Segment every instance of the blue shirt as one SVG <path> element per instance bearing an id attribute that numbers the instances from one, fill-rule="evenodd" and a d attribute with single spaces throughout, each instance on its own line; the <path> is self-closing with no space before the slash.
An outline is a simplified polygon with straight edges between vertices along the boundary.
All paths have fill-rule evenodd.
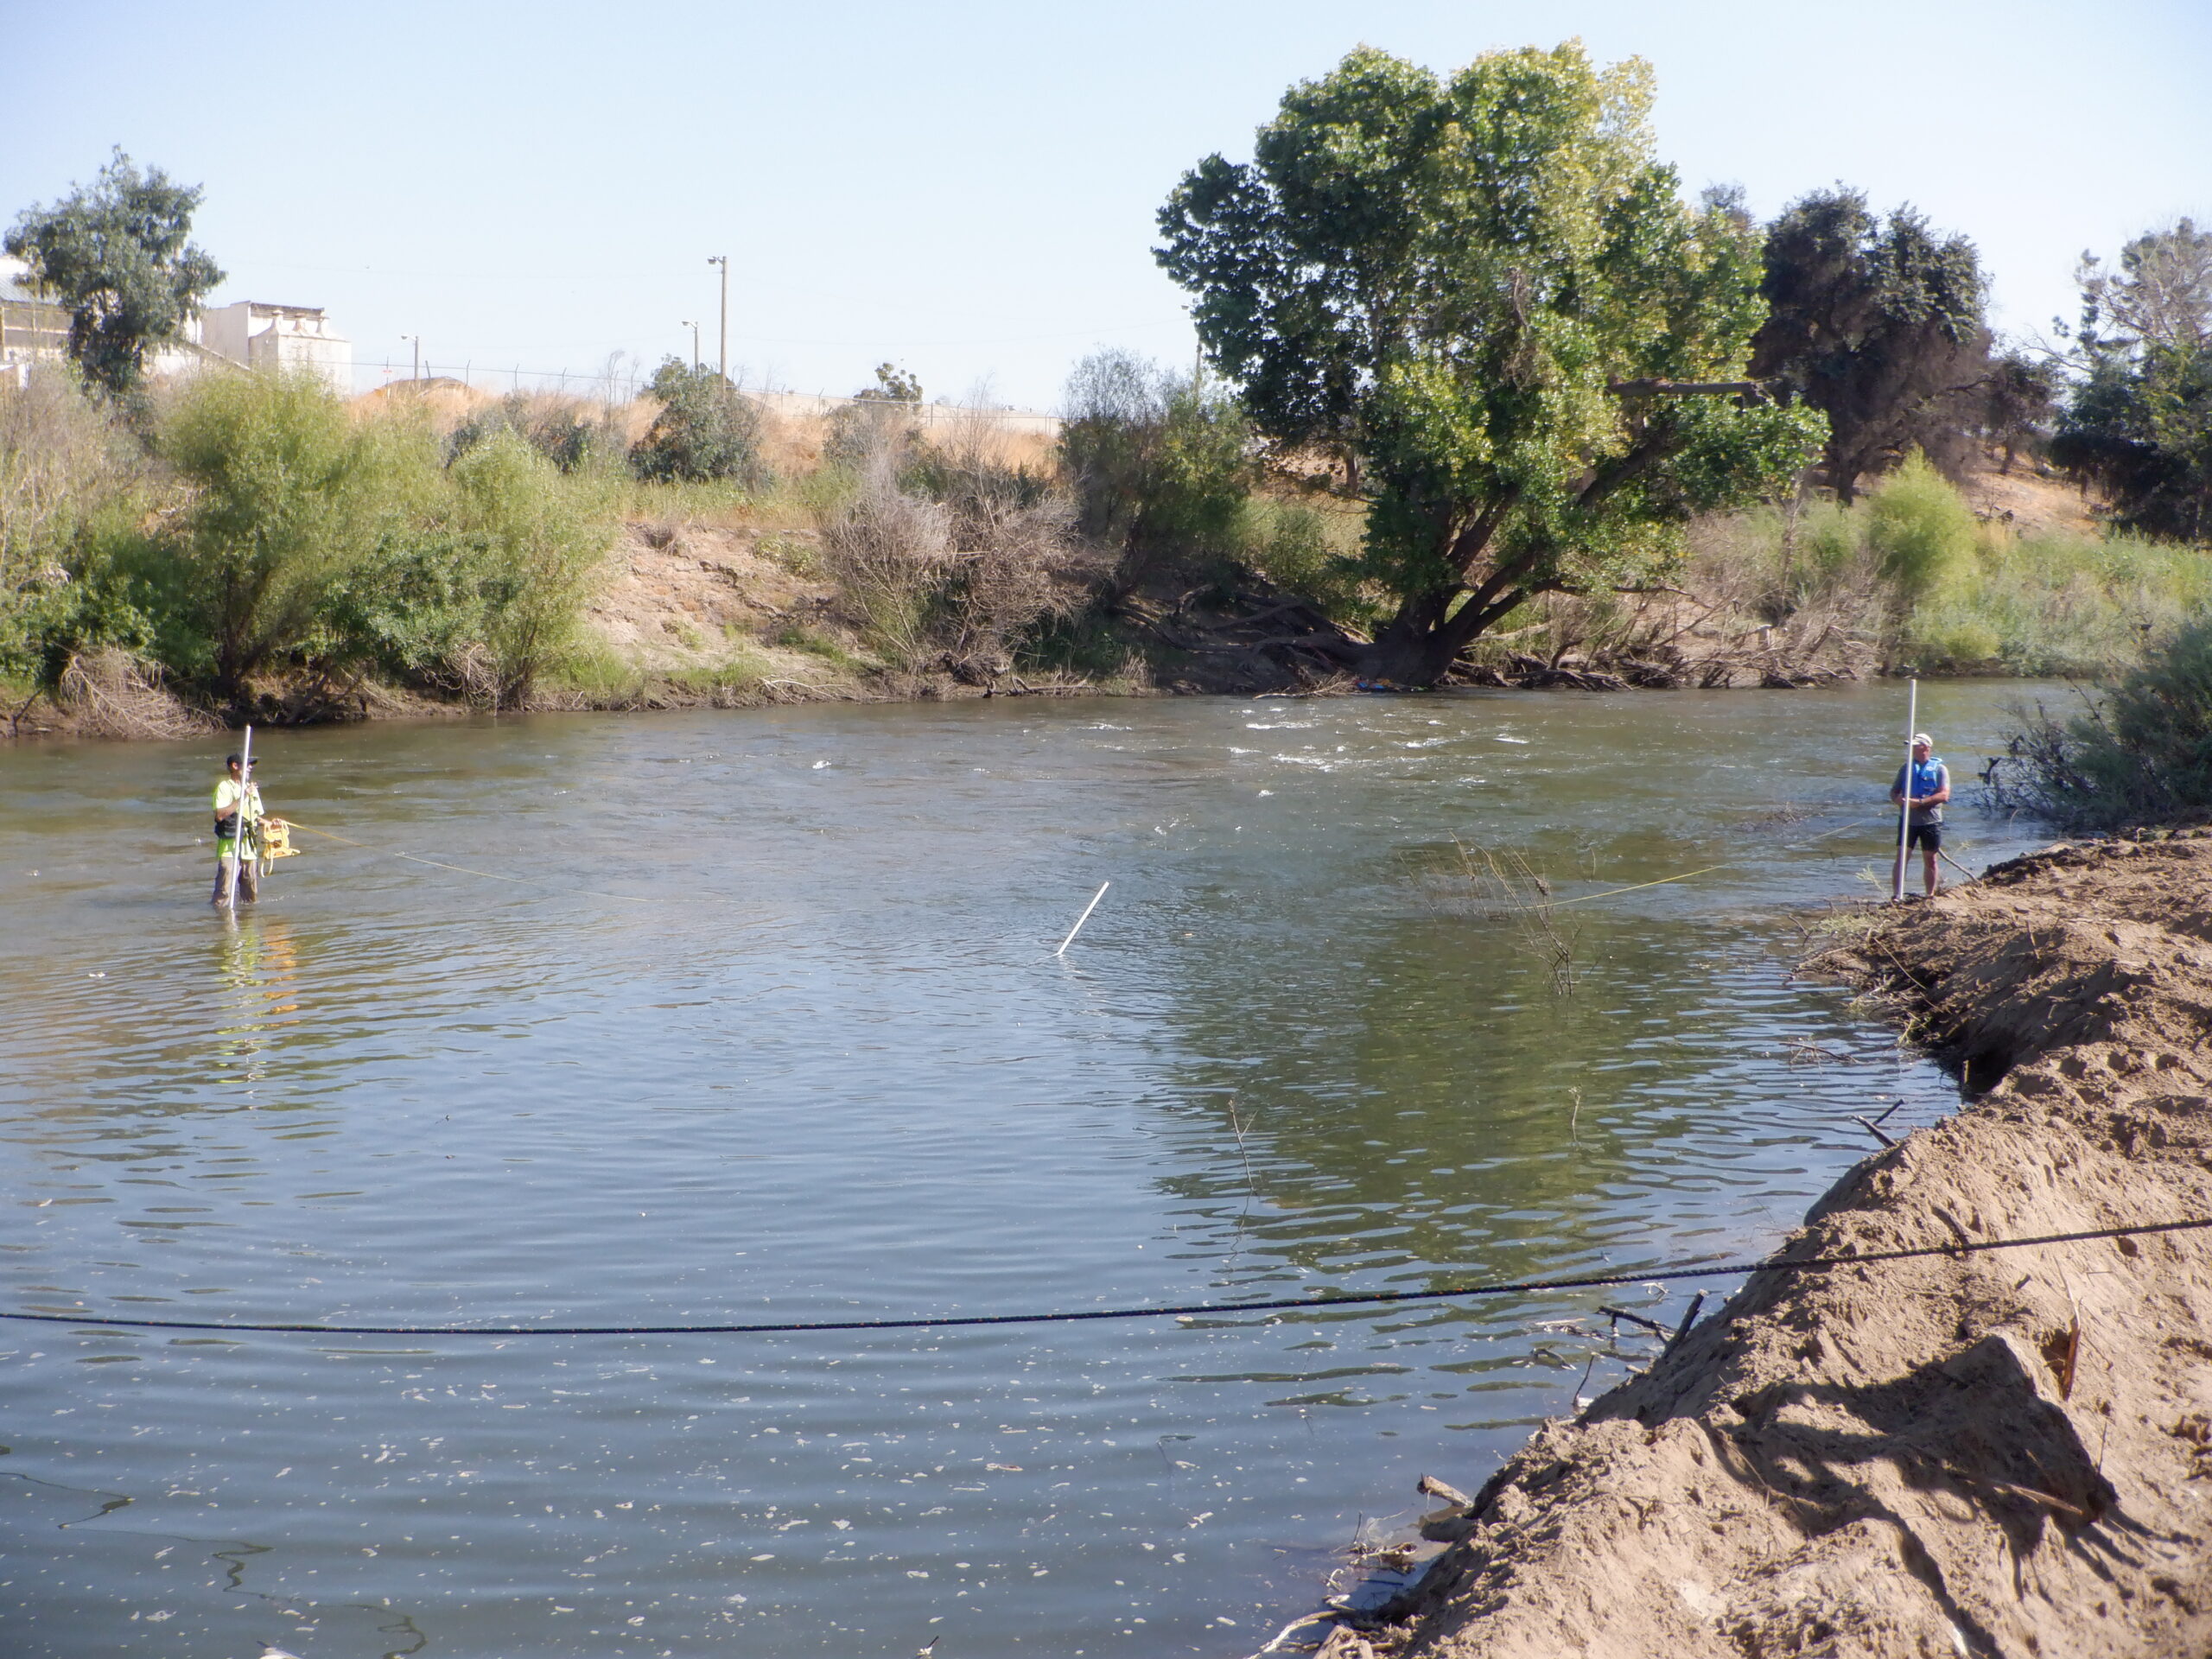
<path id="1" fill-rule="evenodd" d="M 1932 756 L 1926 763 L 1915 762 L 1901 767 L 1893 784 L 1893 791 L 1905 791 L 1908 771 L 1911 775 L 1909 792 L 1916 802 L 1948 788 L 1948 769 L 1940 759 Z M 1942 820 L 1942 805 L 1938 804 L 1928 806 L 1914 805 L 1910 812 L 1910 823 L 1916 824 L 1940 823 Z"/>

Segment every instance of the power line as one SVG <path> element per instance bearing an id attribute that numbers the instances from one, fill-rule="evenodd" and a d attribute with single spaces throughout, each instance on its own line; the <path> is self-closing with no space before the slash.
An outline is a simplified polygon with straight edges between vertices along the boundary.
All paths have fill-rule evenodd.
<path id="1" fill-rule="evenodd" d="M 967 1328 L 1160 1318 L 1192 1318 L 1287 1312 L 1323 1312 L 1355 1306 L 1414 1304 L 1476 1297 L 1542 1294 L 1634 1284 L 1740 1276 L 1763 1272 L 1796 1274 L 1901 1261 L 2212 1229 L 2212 1217 L 1987 1241 L 1961 1240 L 1951 1243 L 1763 1262 L 1672 1266 L 1652 1270 L 1522 1281 L 1502 1281 L 1427 1291 L 1375 1292 L 1233 1303 L 1202 1303 L 1027 1313 L 676 1325 L 512 1325 L 434 1326 L 149 1319 L 60 1313 L 0 1311 L 0 1319 L 79 1326 L 153 1331 L 419 1337 L 631 1336 L 741 1335 Z"/>

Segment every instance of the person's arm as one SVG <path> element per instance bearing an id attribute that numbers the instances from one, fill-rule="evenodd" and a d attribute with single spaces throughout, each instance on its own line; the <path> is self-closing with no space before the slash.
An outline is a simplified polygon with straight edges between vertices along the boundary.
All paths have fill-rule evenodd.
<path id="1" fill-rule="evenodd" d="M 1939 775 L 1937 789 L 1931 794 L 1922 798 L 1921 804 L 1941 804 L 1950 800 L 1950 782 L 1947 766 L 1940 766 L 1938 769 Z"/>
<path id="2" fill-rule="evenodd" d="M 1910 777 L 1909 768 L 1900 771 L 1889 793 L 1889 799 L 1895 804 L 1904 800 L 1904 791 Z"/>

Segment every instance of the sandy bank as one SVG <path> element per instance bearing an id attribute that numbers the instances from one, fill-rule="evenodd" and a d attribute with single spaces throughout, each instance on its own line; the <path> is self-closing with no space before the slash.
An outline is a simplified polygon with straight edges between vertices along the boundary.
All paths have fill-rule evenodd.
<path id="1" fill-rule="evenodd" d="M 1459 1539 L 1373 1630 L 1335 1632 L 1325 1653 L 1600 1659 L 2177 1655 L 2212 1652 L 2212 1234 L 2196 1231 L 1757 1278 L 1656 1365 L 1567 1421 L 1548 1424 L 1478 1494 Z M 1815 968 L 1851 978 L 1891 1007 L 1916 1037 L 1955 1054 L 1986 1092 L 1955 1116 L 1870 1156 L 1813 1209 L 1783 1258 L 2212 1216 L 2212 838 L 2050 849 L 1933 902 L 1855 914 Z"/>

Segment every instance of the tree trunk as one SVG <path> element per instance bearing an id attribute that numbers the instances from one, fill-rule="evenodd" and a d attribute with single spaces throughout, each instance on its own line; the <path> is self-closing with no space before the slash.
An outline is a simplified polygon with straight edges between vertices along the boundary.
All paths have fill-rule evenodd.
<path id="1" fill-rule="evenodd" d="M 1462 652 L 1499 619 L 1526 601 L 1529 591 L 1517 586 L 1503 588 L 1496 580 L 1469 595 L 1455 612 L 1452 605 L 1465 591 L 1455 588 L 1433 589 L 1407 601 L 1359 657 L 1357 666 L 1361 677 L 1387 680 L 1398 685 L 1427 690 L 1444 679 Z"/>

